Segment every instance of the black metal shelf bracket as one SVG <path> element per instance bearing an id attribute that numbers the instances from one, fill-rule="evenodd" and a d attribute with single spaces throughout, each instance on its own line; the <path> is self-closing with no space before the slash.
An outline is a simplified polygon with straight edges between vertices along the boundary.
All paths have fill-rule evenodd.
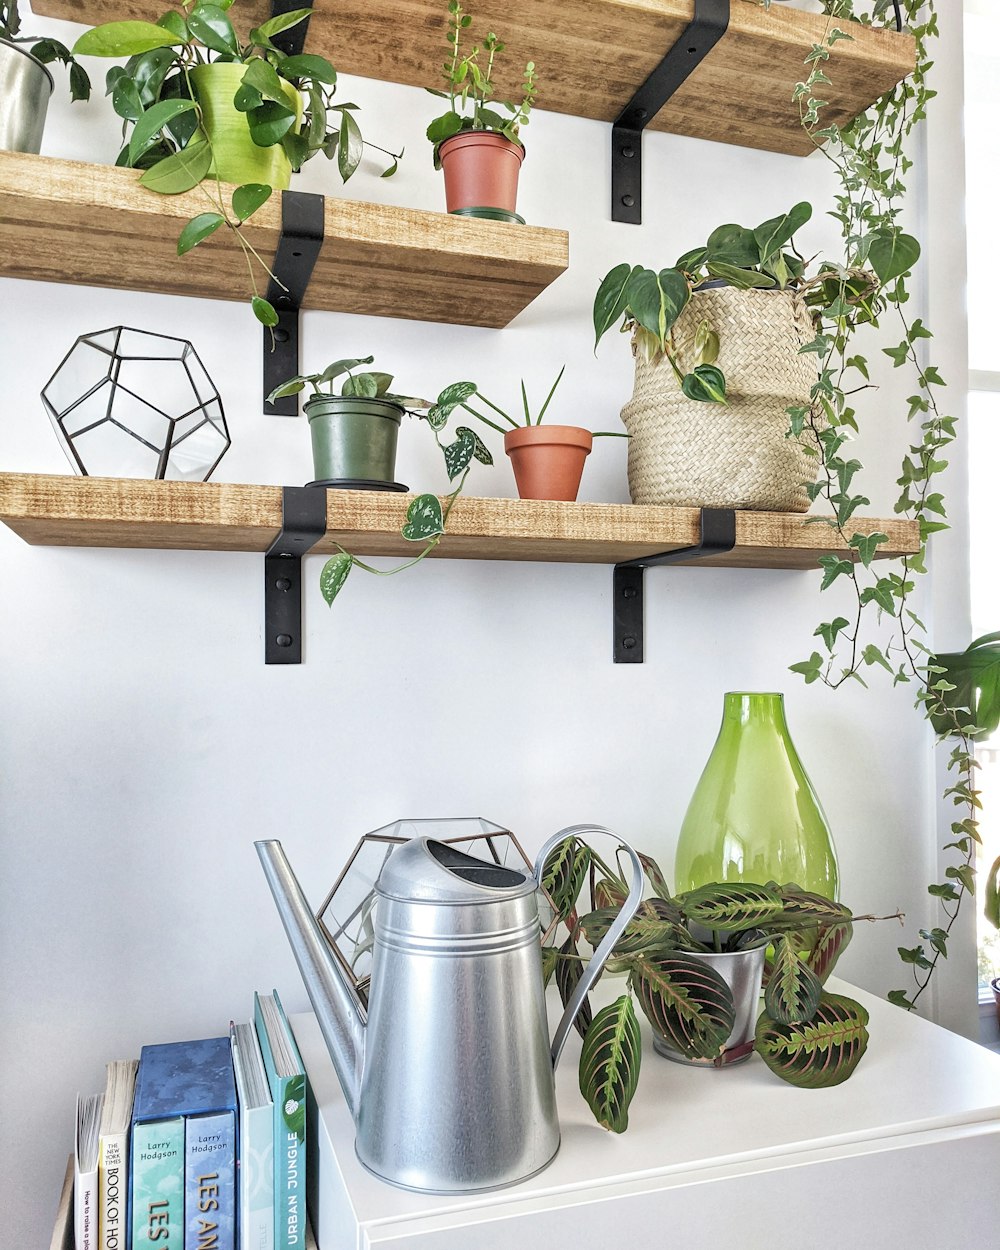
<path id="1" fill-rule="evenodd" d="M 284 487 L 282 493 L 282 528 L 264 556 L 264 606 L 265 664 L 300 664 L 302 655 L 301 558 L 327 531 L 327 491 L 311 487 Z"/>
<path id="2" fill-rule="evenodd" d="M 734 509 L 702 508 L 700 515 L 700 538 L 697 544 L 616 564 L 613 571 L 613 658 L 615 663 L 644 663 L 644 568 L 651 566 L 682 563 L 701 557 L 722 554 L 734 549 L 736 541 L 736 513 Z"/>
<path id="3" fill-rule="evenodd" d="M 302 53 L 309 24 L 308 18 L 298 24 L 271 37 L 271 42 L 287 56 L 298 55 Z M 312 0 L 271 0 L 271 17 L 277 17 L 296 10 L 313 7 Z"/>
<path id="4" fill-rule="evenodd" d="M 637 91 L 613 125 L 611 171 L 612 195 L 612 220 L 629 224 L 642 224 L 642 132 L 725 33 L 730 20 L 730 0 L 695 0 L 694 16 L 677 41 Z"/>
<path id="5" fill-rule="evenodd" d="M 287 379 L 299 373 L 299 312 L 324 236 L 324 196 L 314 193 L 283 191 L 281 199 L 282 227 L 272 266 L 274 277 L 268 283 L 267 298 L 278 314 L 278 322 L 273 328 L 263 327 L 263 387 L 265 415 L 297 416 L 298 412 L 298 397 L 293 395 L 268 403 L 265 397 Z"/>

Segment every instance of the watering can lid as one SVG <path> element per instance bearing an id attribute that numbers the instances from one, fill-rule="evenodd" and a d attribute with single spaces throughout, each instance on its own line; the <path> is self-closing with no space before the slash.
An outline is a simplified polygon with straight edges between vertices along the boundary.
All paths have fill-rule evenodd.
<path id="1" fill-rule="evenodd" d="M 472 857 L 452 846 L 426 837 L 412 839 L 395 850 L 383 866 L 376 884 L 377 894 L 403 901 L 438 903 L 484 903 L 535 892 L 536 884 L 532 874 Z"/>

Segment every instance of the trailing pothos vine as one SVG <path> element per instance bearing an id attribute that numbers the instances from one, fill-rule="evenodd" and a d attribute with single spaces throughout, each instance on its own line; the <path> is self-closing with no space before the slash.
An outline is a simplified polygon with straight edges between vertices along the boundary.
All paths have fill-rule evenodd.
<path id="1" fill-rule="evenodd" d="M 819 371 L 808 405 L 789 409 L 792 433 L 822 464 L 810 496 L 823 499 L 832 515 L 815 522 L 830 525 L 854 557 L 822 556 L 822 590 L 838 585 L 849 589 L 851 608 L 816 627 L 823 647 L 792 667 L 809 683 L 820 681 L 834 689 L 874 667 L 886 669 L 895 684 L 914 682 L 920 688 L 916 700 L 942 737 L 952 739 L 947 795 L 958 808 L 946 849 L 955 853 L 944 880 L 927 887 L 944 912 L 941 924 L 921 931 L 918 945 L 899 948 L 900 957 L 912 972 L 912 985 L 889 993 L 890 1001 L 912 1010 L 948 951 L 948 941 L 966 897 L 975 893 L 975 848 L 979 841 L 972 717 L 947 698 L 954 688 L 924 642 L 926 628 L 911 606 L 916 576 L 926 571 L 926 543 L 932 534 L 948 528 L 946 508 L 937 480 L 946 468 L 945 450 L 956 437 L 956 418 L 944 413 L 940 396 L 945 383 L 926 351 L 932 332 L 908 311 L 910 274 L 921 253 L 918 242 L 900 225 L 907 177 L 912 165 L 907 144 L 935 93 L 928 85 L 929 46 L 939 32 L 935 0 L 902 0 L 903 19 L 916 44 L 916 70 L 847 126 L 829 121 L 826 96 L 836 80 L 838 43 L 851 39 L 851 23 L 871 24 L 892 12 L 891 0 L 875 0 L 866 13 L 855 13 L 854 0 L 826 0 L 828 20 L 824 41 L 813 46 L 806 60 L 807 76 L 795 89 L 802 125 L 840 181 L 832 215 L 841 225 L 844 263 L 823 266 L 830 277 L 813 303 L 818 332 L 806 349 L 818 355 Z M 856 333 L 868 323 L 897 341 L 879 349 L 914 379 L 908 400 L 909 445 L 901 465 L 895 513 L 919 523 L 919 550 L 892 561 L 874 563 L 888 535 L 861 532 L 852 518 L 870 502 L 855 483 L 862 466 L 851 450 L 858 427 L 854 396 L 871 388 L 869 361 L 859 350 Z M 867 628 L 873 616 L 877 641 Z"/>

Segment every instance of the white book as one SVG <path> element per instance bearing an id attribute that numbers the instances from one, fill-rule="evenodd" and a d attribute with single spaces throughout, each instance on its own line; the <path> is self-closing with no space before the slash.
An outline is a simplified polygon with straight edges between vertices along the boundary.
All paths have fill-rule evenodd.
<path id="1" fill-rule="evenodd" d="M 104 1099 L 103 1092 L 83 1098 L 77 1095 L 74 1152 L 74 1229 L 76 1250 L 98 1250 L 99 1203 L 98 1198 L 98 1158 L 99 1128 Z"/>
<path id="2" fill-rule="evenodd" d="M 239 1110 L 238 1192 L 239 1230 L 238 1243 L 240 1250 L 273 1250 L 275 1225 L 273 1144 L 274 1138 L 274 1115 L 271 1093 L 255 1028 L 251 1023 L 229 1025 Z"/>
<path id="3" fill-rule="evenodd" d="M 107 1072 L 103 1111 L 100 1124 L 98 1174 L 100 1226 L 98 1250 L 125 1250 L 127 1244 L 128 1202 L 129 1133 L 136 1076 L 138 1064 L 136 1060 L 113 1060 L 106 1065 Z"/>

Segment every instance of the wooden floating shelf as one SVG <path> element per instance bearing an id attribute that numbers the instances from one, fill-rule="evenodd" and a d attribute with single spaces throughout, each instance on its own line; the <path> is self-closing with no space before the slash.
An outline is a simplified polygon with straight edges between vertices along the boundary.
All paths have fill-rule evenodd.
<path id="1" fill-rule="evenodd" d="M 207 207 L 200 190 L 174 196 L 158 195 L 138 186 L 139 171 L 0 151 L 0 273 L 17 278 L 245 301 L 251 296 L 245 263 L 229 231 L 221 230 L 184 257 L 177 257 L 176 240 L 184 223 Z M 503 328 L 568 267 L 568 235 L 563 231 L 462 218 L 445 214 L 326 197 L 325 237 L 303 304 L 304 308 Z M 244 229 L 250 242 L 268 262 L 274 256 L 281 225 L 280 196 L 274 195 Z"/>
<path id="2" fill-rule="evenodd" d="M 537 104 L 541 109 L 612 122 L 692 20 L 694 0 L 468 0 L 465 6 L 473 15 L 473 41 L 494 29 L 508 46 L 496 79 L 498 97 L 515 96 L 526 60 L 535 61 L 539 84 Z M 814 147 L 800 126 L 798 108 L 792 97 L 795 84 L 808 76 L 804 61 L 814 44 L 822 43 L 834 19 L 773 3 L 766 11 L 758 0 L 732 0 L 730 25 L 724 37 L 651 123 L 653 129 L 795 155 L 807 155 Z M 422 87 L 438 87 L 445 50 L 445 0 L 316 0 L 305 49 L 327 55 L 340 72 Z M 824 119 L 842 125 L 861 112 L 915 68 L 915 45 L 911 35 L 840 21 L 854 38 L 836 42 L 826 71 L 833 84 L 823 95 L 830 103 Z M 147 0 L 33 0 L 35 13 L 91 24 L 127 18 L 154 20 L 161 10 Z M 237 19 L 243 32 L 270 16 L 269 0 L 240 0 Z M 425 104 L 428 123 L 438 109 L 429 96 Z"/>
<path id="3" fill-rule="evenodd" d="M 173 482 L 0 473 L 0 521 L 33 545 L 264 552 L 282 527 L 281 487 L 237 484 Z M 461 497 L 451 513 L 447 533 L 433 555 L 443 558 L 612 564 L 695 544 L 699 535 L 699 509 L 618 504 L 566 503 L 498 498 Z M 845 551 L 828 526 L 795 514 L 738 512 L 736 548 L 730 553 L 690 563 L 715 567 L 790 569 L 815 568 L 819 555 Z M 329 555 L 338 543 L 357 555 L 413 555 L 414 545 L 399 537 L 410 496 L 378 492 L 330 491 L 327 497 L 327 535 L 311 550 Z M 890 540 L 878 549 L 882 558 L 917 552 L 919 534 L 915 522 L 855 518 L 851 523 L 859 532 L 885 532 Z"/>

